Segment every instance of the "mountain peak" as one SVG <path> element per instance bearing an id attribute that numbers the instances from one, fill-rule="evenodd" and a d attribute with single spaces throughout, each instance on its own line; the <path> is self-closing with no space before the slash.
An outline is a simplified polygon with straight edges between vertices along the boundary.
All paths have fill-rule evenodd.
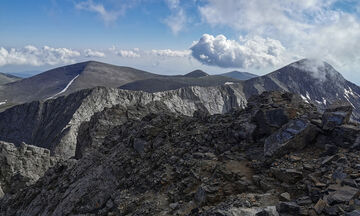
<path id="1" fill-rule="evenodd" d="M 184 75 L 186 77 L 200 78 L 201 77 L 209 76 L 209 74 L 207 74 L 207 73 L 203 71 L 198 69 L 199 70 L 195 70 L 191 72 Z"/>
<path id="2" fill-rule="evenodd" d="M 314 78 L 318 80 L 323 81 L 331 79 L 332 80 L 336 80 L 343 79 L 342 75 L 337 71 L 335 69 L 333 66 L 326 62 L 318 59 L 310 58 L 306 58 L 290 64 L 284 68 L 288 68 L 289 67 L 294 68 L 298 71 L 304 72 L 309 74 Z"/>

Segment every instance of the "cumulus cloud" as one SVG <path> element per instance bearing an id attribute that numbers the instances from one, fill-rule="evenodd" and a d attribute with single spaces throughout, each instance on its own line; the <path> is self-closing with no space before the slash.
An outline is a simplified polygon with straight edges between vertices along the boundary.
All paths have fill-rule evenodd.
<path id="1" fill-rule="evenodd" d="M 54 65 L 66 63 L 73 63 L 75 57 L 79 57 L 81 55 L 78 51 L 66 48 L 54 48 L 47 46 L 40 48 L 30 45 L 18 49 L 14 48 L 7 49 L 3 47 L 0 47 L 0 66 L 9 65 L 30 65 L 34 66 L 49 65 Z"/>
<path id="2" fill-rule="evenodd" d="M 177 34 L 184 29 L 187 21 L 187 18 L 185 10 L 181 7 L 180 2 L 180 0 L 166 0 L 166 2 L 171 12 L 171 15 L 167 17 L 164 21 L 164 22 L 171 30 L 175 35 Z"/>
<path id="3" fill-rule="evenodd" d="M 140 58 L 141 56 L 141 55 L 138 49 L 134 48 L 136 49 L 130 50 L 117 50 L 116 49 L 115 54 L 121 57 L 130 58 Z"/>
<path id="4" fill-rule="evenodd" d="M 352 64 L 357 61 L 360 54 L 360 23 L 358 15 L 354 12 L 346 11 L 333 5 L 337 3 L 347 4 L 352 8 L 360 5 L 357 1 L 349 0 L 345 1 L 335 0 L 274 0 L 270 1 L 266 0 L 225 0 L 221 1 L 213 0 L 205 0 L 203 5 L 199 6 L 199 11 L 203 21 L 213 26 L 226 26 L 244 34 L 249 36 L 254 35 L 258 35 L 264 38 L 269 37 L 280 41 L 283 46 L 287 48 L 287 52 L 295 53 L 300 57 L 314 57 L 323 59 L 335 65 L 347 64 Z"/>
<path id="5" fill-rule="evenodd" d="M 241 38 L 237 41 L 228 39 L 223 35 L 213 36 L 208 34 L 204 34 L 199 41 L 195 42 L 191 48 L 192 56 L 203 64 L 222 67 L 225 68 L 233 67 L 238 68 L 257 68 L 278 65 L 282 62 L 285 49 L 280 41 L 268 38 L 264 38 L 257 36 L 249 38 Z"/>
<path id="6" fill-rule="evenodd" d="M 98 51 L 90 49 L 85 49 L 84 51 L 85 57 L 105 57 L 105 53 Z"/>
<path id="7" fill-rule="evenodd" d="M 188 57 L 190 55 L 191 51 L 189 50 L 174 50 L 168 49 L 158 50 L 152 49 L 154 50 L 151 50 L 150 54 L 163 57 Z"/>

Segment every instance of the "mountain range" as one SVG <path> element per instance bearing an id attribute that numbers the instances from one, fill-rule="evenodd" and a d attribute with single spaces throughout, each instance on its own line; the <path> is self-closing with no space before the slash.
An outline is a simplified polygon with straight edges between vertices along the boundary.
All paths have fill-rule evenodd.
<path id="1" fill-rule="evenodd" d="M 223 77 L 218 75 L 210 76 L 200 71 L 191 72 L 190 75 L 172 76 L 162 76 L 125 67 L 114 66 L 96 62 L 81 63 L 55 69 L 33 77 L 12 83 L 5 84 L 1 94 L 12 95 L 16 103 L 42 99 L 10 108 L 0 113 L 0 140 L 11 142 L 19 146 L 22 142 L 50 149 L 53 154 L 61 155 L 66 158 L 74 156 L 79 128 L 82 123 L 90 120 L 91 116 L 105 108 L 117 105 L 124 107 L 131 105 L 144 105 L 158 101 L 163 102 L 172 112 L 190 115 L 197 110 L 202 110 L 212 114 L 228 112 L 233 109 L 246 107 L 248 99 L 265 91 L 277 91 L 292 92 L 299 95 L 307 103 L 315 104 L 320 110 L 324 110 L 328 105 L 340 100 L 351 104 L 354 110 L 352 118 L 356 120 L 360 120 L 360 87 L 346 80 L 328 63 L 305 59 L 291 64 L 269 74 L 243 81 Z M 107 86 L 92 88 L 97 85 Z M 13 88 L 15 92 L 7 92 Z"/>
<path id="2" fill-rule="evenodd" d="M 135 90 L 147 90 L 151 92 L 170 90 L 192 85 L 203 86 L 208 86 L 221 85 L 227 82 L 237 82 L 238 80 L 221 76 L 212 76 L 194 77 L 195 71 L 184 76 L 169 76 L 159 75 L 127 67 L 123 67 L 92 61 L 90 61 L 53 69 L 37 75 L 19 80 L 15 82 L 11 82 L 0 85 L 0 102 L 6 102 L 7 107 L 18 104 L 39 100 L 44 100 L 54 98 L 63 95 L 67 95 L 80 90 L 101 86 L 115 88 L 120 87 L 124 89 Z"/>
<path id="3" fill-rule="evenodd" d="M 302 59 L 263 76 L 252 76 L 246 73 L 234 72 L 226 75 L 210 75 L 199 69 L 184 75 L 170 76 L 159 75 L 127 67 L 121 67 L 98 62 L 86 62 L 57 68 L 35 76 L 0 85 L 0 141 L 0 215 L 225 215 L 243 215 L 247 216 L 272 215 L 336 215 L 354 212 L 359 198 L 358 173 L 360 142 L 360 87 L 348 81 L 328 63 L 310 59 Z"/>

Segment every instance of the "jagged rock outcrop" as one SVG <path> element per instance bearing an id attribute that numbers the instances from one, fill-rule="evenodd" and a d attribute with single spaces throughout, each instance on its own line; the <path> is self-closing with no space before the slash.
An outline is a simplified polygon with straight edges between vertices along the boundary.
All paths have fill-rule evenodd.
<path id="1" fill-rule="evenodd" d="M 34 102 L 17 106 L 0 113 L 0 140 L 11 142 L 18 145 L 22 142 L 50 149 L 52 154 L 60 156 L 63 158 L 69 158 L 75 155 L 78 130 L 82 122 L 89 121 L 94 113 L 101 111 L 105 108 L 117 105 L 124 107 L 128 107 L 136 104 L 145 105 L 152 102 L 159 101 L 166 105 L 171 112 L 187 115 L 192 115 L 195 110 L 205 110 L 211 114 L 227 112 L 232 109 L 246 106 L 246 100 L 242 93 L 237 86 L 218 86 L 216 87 L 189 87 L 176 90 L 156 93 L 135 92 L 117 89 L 100 87 L 92 89 L 80 91 L 71 95 L 43 102 Z"/>
<path id="2" fill-rule="evenodd" d="M 57 158 L 51 157 L 50 155 L 50 151 L 47 149 L 29 145 L 23 143 L 17 148 L 14 144 L 0 141 L 0 197 L 3 192 L 8 193 L 14 193 L 25 187 L 30 185 L 37 181 L 41 177 L 42 177 L 47 170 L 57 162 Z"/>
<path id="3" fill-rule="evenodd" d="M 6 195 L 0 202 L 0 214 L 7 215 L 205 215 L 340 215 L 354 212 L 360 207 L 359 194 L 359 175 L 360 153 L 356 146 L 357 138 L 348 146 L 333 141 L 333 132 L 341 127 L 360 128 L 357 124 L 350 121 L 337 126 L 332 130 L 323 130 L 322 115 L 312 106 L 303 102 L 298 96 L 287 93 L 267 92 L 249 100 L 250 106 L 244 110 L 234 110 L 228 113 L 211 115 L 206 110 L 195 112 L 193 116 L 184 115 L 179 112 L 175 113 L 162 101 L 130 106 L 128 112 L 120 105 L 107 108 L 93 116 L 89 122 L 81 124 L 78 139 L 81 144 L 77 152 L 78 160 L 71 159 L 57 164 L 35 183 L 12 195 Z M 280 154 L 276 154 L 269 160 L 264 153 L 265 144 L 268 137 L 292 127 L 292 122 L 302 118 L 318 130 L 318 134 L 305 144 L 290 137 L 288 148 Z M 259 136 L 261 117 L 259 112 L 288 117 L 271 125 L 269 114 L 262 115 L 264 124 L 268 124 L 269 130 Z M 355 129 L 348 132 L 355 137 L 360 137 Z M 348 134 L 337 134 L 344 139 Z M 305 136 L 313 131 L 304 130 Z"/>

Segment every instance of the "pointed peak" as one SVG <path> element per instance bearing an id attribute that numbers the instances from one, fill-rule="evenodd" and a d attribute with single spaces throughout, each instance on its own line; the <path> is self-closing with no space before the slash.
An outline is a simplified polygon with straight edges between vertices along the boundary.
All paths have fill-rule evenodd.
<path id="1" fill-rule="evenodd" d="M 310 58 L 305 58 L 290 64 L 281 69 L 276 72 L 281 73 L 290 73 L 288 72 L 295 73 L 302 73 L 310 75 L 314 78 L 321 81 L 332 80 L 345 80 L 339 72 L 335 70 L 333 66 L 326 62 L 318 59 Z"/>
<path id="2" fill-rule="evenodd" d="M 305 71 L 316 72 L 320 71 L 333 70 L 335 71 L 335 69 L 328 63 L 319 59 L 313 58 L 305 58 L 290 64 L 289 66 L 296 67 Z"/>

